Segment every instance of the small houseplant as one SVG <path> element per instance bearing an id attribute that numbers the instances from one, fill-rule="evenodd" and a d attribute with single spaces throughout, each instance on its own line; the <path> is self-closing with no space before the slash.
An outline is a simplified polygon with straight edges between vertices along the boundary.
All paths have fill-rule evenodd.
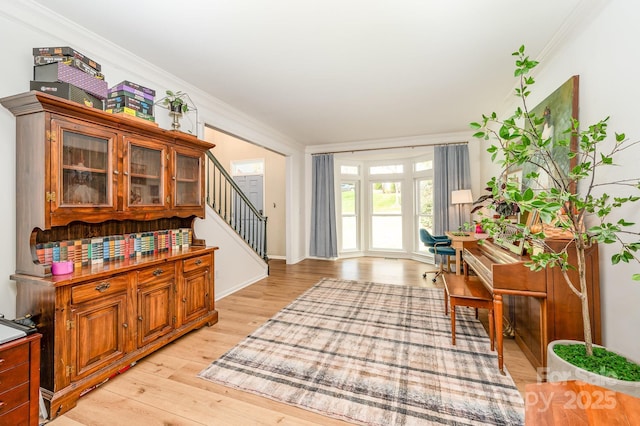
<path id="1" fill-rule="evenodd" d="M 518 204 L 506 200 L 500 197 L 500 190 L 504 190 L 506 187 L 506 183 L 498 184 L 494 182 L 484 189 L 488 192 L 479 197 L 478 199 L 473 202 L 474 207 L 472 209 L 470 213 L 472 214 L 477 212 L 484 208 L 495 211 L 496 215 L 502 217 L 507 217 L 512 216 L 520 212 Z"/>
<path id="2" fill-rule="evenodd" d="M 186 95 L 186 93 L 179 91 L 174 92 L 170 90 L 166 90 L 166 96 L 163 101 L 164 105 L 166 105 L 171 112 L 181 114 L 185 113 L 189 110 L 188 105 L 184 98 Z"/>
<path id="3" fill-rule="evenodd" d="M 190 110 L 188 102 L 190 99 L 186 93 L 179 91 L 174 92 L 170 90 L 166 90 L 166 96 L 157 103 L 164 105 L 168 109 L 172 119 L 172 123 L 171 123 L 173 130 L 180 130 L 180 119 L 183 115 L 185 113 Z"/>
<path id="4" fill-rule="evenodd" d="M 539 214 L 542 223 L 559 229 L 573 242 L 556 251 L 547 246 L 544 251 L 531 255 L 528 266 L 535 271 L 550 267 L 560 268 L 565 281 L 575 295 L 580 298 L 584 331 L 584 359 L 594 355 L 585 266 L 585 252 L 591 244 L 616 244 L 619 249 L 611 258 L 612 264 L 635 262 L 640 263 L 640 232 L 636 224 L 625 219 L 609 219 L 624 206 L 640 201 L 640 179 L 601 183 L 597 171 L 614 164 L 614 157 L 639 143 L 627 141 L 624 134 L 615 134 L 615 141 L 607 137 L 608 117 L 583 129 L 575 118 L 565 131 L 566 139 L 554 141 L 540 130 L 546 117 L 537 117 L 527 106 L 527 99 L 535 82 L 530 72 L 539 64 L 525 55 L 525 46 L 512 54 L 516 57 L 514 76 L 520 80 L 515 92 L 521 103 L 507 119 L 500 119 L 495 112 L 489 115 L 483 115 L 482 120 L 471 124 L 478 139 L 497 141 L 487 149 L 493 161 L 499 164 L 502 170 L 500 178 L 494 178 L 487 184 L 493 198 L 516 204 L 521 211 Z M 530 188 L 522 191 L 517 184 L 504 179 L 510 170 L 521 168 L 526 163 L 535 163 L 539 171 L 529 173 L 526 178 L 540 183 L 540 173 L 545 173 L 546 186 L 542 185 L 535 191 Z M 567 149 L 567 156 L 574 161 L 570 169 L 565 171 L 551 152 L 553 144 L 569 147 L 571 136 L 578 139 L 577 153 Z M 522 236 L 545 247 L 544 225 L 533 229 L 520 225 Z M 632 195 L 611 198 L 603 189 L 608 185 L 623 185 Z M 482 219 L 483 227 L 491 233 L 499 232 L 498 226 L 487 217 Z M 568 263 L 568 250 L 576 250 L 577 266 Z M 631 368 L 637 371 L 636 381 L 640 380 L 640 366 L 631 362 Z M 576 268 L 578 279 L 573 281 L 567 272 Z M 607 372 L 599 365 L 600 374 L 617 376 L 617 372 Z M 633 273 L 631 278 L 640 282 L 640 273 Z"/>

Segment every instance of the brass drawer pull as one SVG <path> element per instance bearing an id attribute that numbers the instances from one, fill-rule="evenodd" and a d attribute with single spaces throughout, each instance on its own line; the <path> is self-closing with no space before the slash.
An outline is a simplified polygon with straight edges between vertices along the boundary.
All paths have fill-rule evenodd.
<path id="1" fill-rule="evenodd" d="M 103 282 L 95 287 L 95 291 L 96 290 L 102 293 L 106 291 L 110 286 L 110 283 L 108 282 Z"/>
<path id="2" fill-rule="evenodd" d="M 204 262 L 200 259 L 198 259 L 195 261 L 195 265 L 199 265 L 203 263 Z"/>
<path id="3" fill-rule="evenodd" d="M 154 276 L 158 276 L 162 274 L 164 271 L 161 269 L 159 268 L 155 270 L 154 269 L 153 274 Z"/>

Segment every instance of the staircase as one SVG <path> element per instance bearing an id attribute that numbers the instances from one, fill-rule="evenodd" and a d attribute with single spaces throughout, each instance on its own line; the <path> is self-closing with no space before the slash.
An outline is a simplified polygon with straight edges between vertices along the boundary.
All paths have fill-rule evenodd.
<path id="1" fill-rule="evenodd" d="M 266 238 L 267 232 L 267 219 L 250 201 L 210 151 L 208 150 L 206 164 L 206 197 L 207 203 L 253 250 L 259 257 L 268 263 Z"/>

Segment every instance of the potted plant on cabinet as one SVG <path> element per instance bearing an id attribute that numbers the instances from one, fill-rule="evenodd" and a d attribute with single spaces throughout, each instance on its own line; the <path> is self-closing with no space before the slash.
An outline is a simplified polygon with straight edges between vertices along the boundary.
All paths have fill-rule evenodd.
<path id="1" fill-rule="evenodd" d="M 493 178 L 488 184 L 493 198 L 516 204 L 522 212 L 539 215 L 542 223 L 536 227 L 519 226 L 521 234 L 534 244 L 545 249 L 531 255 L 527 266 L 536 271 L 553 267 L 560 268 L 564 280 L 574 294 L 580 299 L 585 342 L 574 342 L 568 350 L 582 353 L 578 357 L 585 365 L 596 364 L 595 370 L 602 375 L 592 381 L 610 388 L 613 381 L 603 377 L 625 378 L 637 382 L 622 391 L 640 396 L 640 366 L 632 361 L 618 359 L 613 366 L 599 365 L 609 351 L 593 345 L 585 265 L 585 254 L 591 244 L 617 244 L 618 250 L 611 258 L 612 264 L 635 262 L 640 263 L 640 232 L 636 224 L 624 218 L 609 219 L 640 200 L 640 179 L 630 179 L 613 182 L 603 182 L 597 172 L 614 164 L 614 158 L 624 151 L 637 146 L 639 142 L 629 142 L 623 134 L 616 134 L 613 140 L 607 136 L 608 117 L 583 129 L 575 118 L 564 132 L 565 140 L 554 140 L 541 130 L 546 117 L 539 117 L 529 109 L 527 102 L 534 80 L 530 73 L 539 63 L 526 56 L 524 46 L 512 54 L 516 57 L 514 75 L 520 80 L 515 92 L 521 103 L 507 119 L 500 119 L 495 112 L 471 124 L 478 139 L 498 141 L 487 149 L 493 160 L 503 169 L 499 179 Z M 529 173 L 525 178 L 537 183 L 537 190 L 530 188 L 523 190 L 515 183 L 504 179 L 509 171 L 522 167 L 525 163 L 535 163 L 537 171 Z M 545 231 L 549 229 L 559 230 L 569 243 L 551 247 L 545 243 Z M 553 146 L 570 147 L 571 136 L 577 139 L 577 150 L 566 149 L 565 158 L 558 158 L 552 151 Z M 610 196 L 603 190 L 607 186 L 622 186 L 630 191 L 624 196 Z M 483 226 L 490 234 L 499 232 L 499 227 L 485 216 L 482 220 Z M 552 362 L 555 344 L 550 344 L 548 351 L 548 368 L 553 368 Z M 577 265 L 569 264 L 569 250 L 575 250 Z M 577 377 L 561 375 L 564 379 L 587 379 L 586 373 L 577 373 Z M 640 273 L 633 273 L 630 279 L 640 282 Z M 571 269 L 577 270 L 577 280 L 568 274 Z M 568 171 L 562 166 L 564 162 L 572 164 Z M 575 356 L 567 362 L 575 364 Z"/>
<path id="2" fill-rule="evenodd" d="M 171 125 L 173 130 L 179 130 L 181 126 L 180 123 L 180 119 L 186 112 L 190 111 L 189 103 L 190 99 L 186 93 L 179 91 L 174 92 L 170 90 L 166 90 L 166 96 L 157 103 L 162 105 L 168 109 L 172 119 Z"/>
<path id="3" fill-rule="evenodd" d="M 188 107 L 187 103 L 184 98 L 187 94 L 180 91 L 174 92 L 170 90 L 166 90 L 166 96 L 162 102 L 169 108 L 170 112 L 180 115 L 188 111 Z"/>

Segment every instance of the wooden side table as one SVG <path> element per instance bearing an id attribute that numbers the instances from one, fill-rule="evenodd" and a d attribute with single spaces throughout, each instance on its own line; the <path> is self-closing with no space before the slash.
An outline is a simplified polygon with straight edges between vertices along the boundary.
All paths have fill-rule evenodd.
<path id="1" fill-rule="evenodd" d="M 41 335 L 37 333 L 24 337 L 0 345 L 0 425 L 39 425 L 39 396 L 40 374 L 40 343 Z"/>
<path id="2" fill-rule="evenodd" d="M 567 382 L 553 382 L 529 384 L 525 388 L 525 425 L 530 426 L 552 425 L 573 426 L 584 426 L 588 425 L 599 426 L 604 425 L 631 426 L 640 424 L 640 399 L 629 395 L 579 381 L 569 381 Z"/>

